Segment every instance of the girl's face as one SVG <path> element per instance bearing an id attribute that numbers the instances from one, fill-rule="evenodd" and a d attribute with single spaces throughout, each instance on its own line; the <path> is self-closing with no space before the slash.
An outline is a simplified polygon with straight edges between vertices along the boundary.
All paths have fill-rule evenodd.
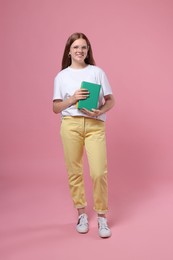
<path id="1" fill-rule="evenodd" d="M 85 61 L 84 61 L 87 56 L 88 50 L 88 46 L 86 42 L 86 40 L 80 38 L 80 39 L 75 40 L 70 47 L 70 51 L 69 54 L 71 55 L 71 59 L 72 65 L 77 64 L 75 65 L 80 64 L 80 65 L 85 63 Z"/>

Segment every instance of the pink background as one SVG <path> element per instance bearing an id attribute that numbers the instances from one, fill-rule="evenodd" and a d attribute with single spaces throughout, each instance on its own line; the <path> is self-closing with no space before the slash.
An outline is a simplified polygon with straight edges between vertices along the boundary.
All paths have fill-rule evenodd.
<path id="1" fill-rule="evenodd" d="M 172 192 L 173 184 L 173 69 L 173 18 L 172 14 L 173 4 L 172 0 L 145 0 L 79 1 L 32 0 L 28 1 L 16 0 L 0 0 L 1 53 L 0 64 L 1 77 L 0 82 L 1 93 L 0 112 L 1 123 L 0 138 L 0 183 L 1 187 L 0 212 L 0 256 L 1 260 L 70 259 L 86 259 L 90 258 L 101 259 L 136 260 L 173 259 L 172 243 L 173 239 L 173 196 Z M 52 113 L 53 80 L 60 68 L 62 54 L 67 37 L 75 31 L 82 31 L 88 36 L 92 44 L 96 63 L 105 70 L 111 83 L 117 105 L 107 114 L 107 136 L 109 171 L 109 186 L 110 210 L 108 218 L 114 236 L 107 240 L 102 240 L 98 237 L 96 217 L 92 209 L 91 181 L 88 175 L 88 166 L 85 162 L 85 173 L 90 223 L 90 232 L 84 236 L 79 235 L 75 230 L 77 216 L 70 199 L 59 131 L 61 117 Z"/>

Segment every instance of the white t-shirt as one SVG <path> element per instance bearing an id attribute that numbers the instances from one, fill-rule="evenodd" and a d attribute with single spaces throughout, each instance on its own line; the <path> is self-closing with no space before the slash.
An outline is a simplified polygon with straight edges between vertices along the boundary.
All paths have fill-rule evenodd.
<path id="1" fill-rule="evenodd" d="M 86 65 L 88 66 L 82 69 L 74 69 L 70 67 L 68 67 L 57 74 L 54 80 L 54 91 L 53 100 L 58 100 L 56 99 L 65 100 L 69 98 L 69 97 L 73 95 L 75 91 L 79 89 L 82 81 L 86 81 L 99 84 L 101 85 L 101 89 L 99 98 L 99 102 L 98 106 L 99 108 L 103 104 L 104 96 L 111 94 L 112 94 L 112 91 L 106 75 L 104 71 L 100 68 L 96 66 L 92 65 Z M 77 109 L 76 105 L 72 105 L 61 112 L 62 116 L 82 116 L 89 117 L 83 113 L 78 109 Z M 105 121 L 106 117 L 105 113 L 96 118 Z"/>

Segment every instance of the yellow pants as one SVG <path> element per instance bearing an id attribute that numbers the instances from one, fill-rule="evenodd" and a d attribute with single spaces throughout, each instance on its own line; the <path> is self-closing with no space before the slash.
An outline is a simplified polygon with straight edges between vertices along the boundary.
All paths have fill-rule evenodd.
<path id="1" fill-rule="evenodd" d="M 92 179 L 93 189 L 94 209 L 97 213 L 102 214 L 106 213 L 108 209 L 108 198 L 107 175 L 107 159 L 106 152 L 105 129 L 105 123 L 99 120 L 83 117 L 73 117 L 67 116 L 62 119 L 61 130 L 61 135 L 64 151 L 65 160 L 67 169 L 70 191 L 73 201 L 75 208 L 84 208 L 87 204 L 85 194 L 83 172 L 83 157 L 84 147 L 85 147 L 89 165 L 90 171 L 90 175 Z"/>

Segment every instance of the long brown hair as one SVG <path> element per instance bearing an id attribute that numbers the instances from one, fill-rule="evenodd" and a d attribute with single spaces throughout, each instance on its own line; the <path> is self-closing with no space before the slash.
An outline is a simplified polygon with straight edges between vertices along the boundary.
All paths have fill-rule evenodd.
<path id="1" fill-rule="evenodd" d="M 92 48 L 90 43 L 88 39 L 85 34 L 84 34 L 80 32 L 75 32 L 77 33 L 73 33 L 68 39 L 66 43 L 62 60 L 61 70 L 62 68 L 62 70 L 66 68 L 71 65 L 71 58 L 69 54 L 70 48 L 73 42 L 76 40 L 81 38 L 85 40 L 88 46 L 89 47 L 87 56 L 85 60 L 85 62 L 86 64 L 95 65 L 95 62 L 93 56 Z"/>

